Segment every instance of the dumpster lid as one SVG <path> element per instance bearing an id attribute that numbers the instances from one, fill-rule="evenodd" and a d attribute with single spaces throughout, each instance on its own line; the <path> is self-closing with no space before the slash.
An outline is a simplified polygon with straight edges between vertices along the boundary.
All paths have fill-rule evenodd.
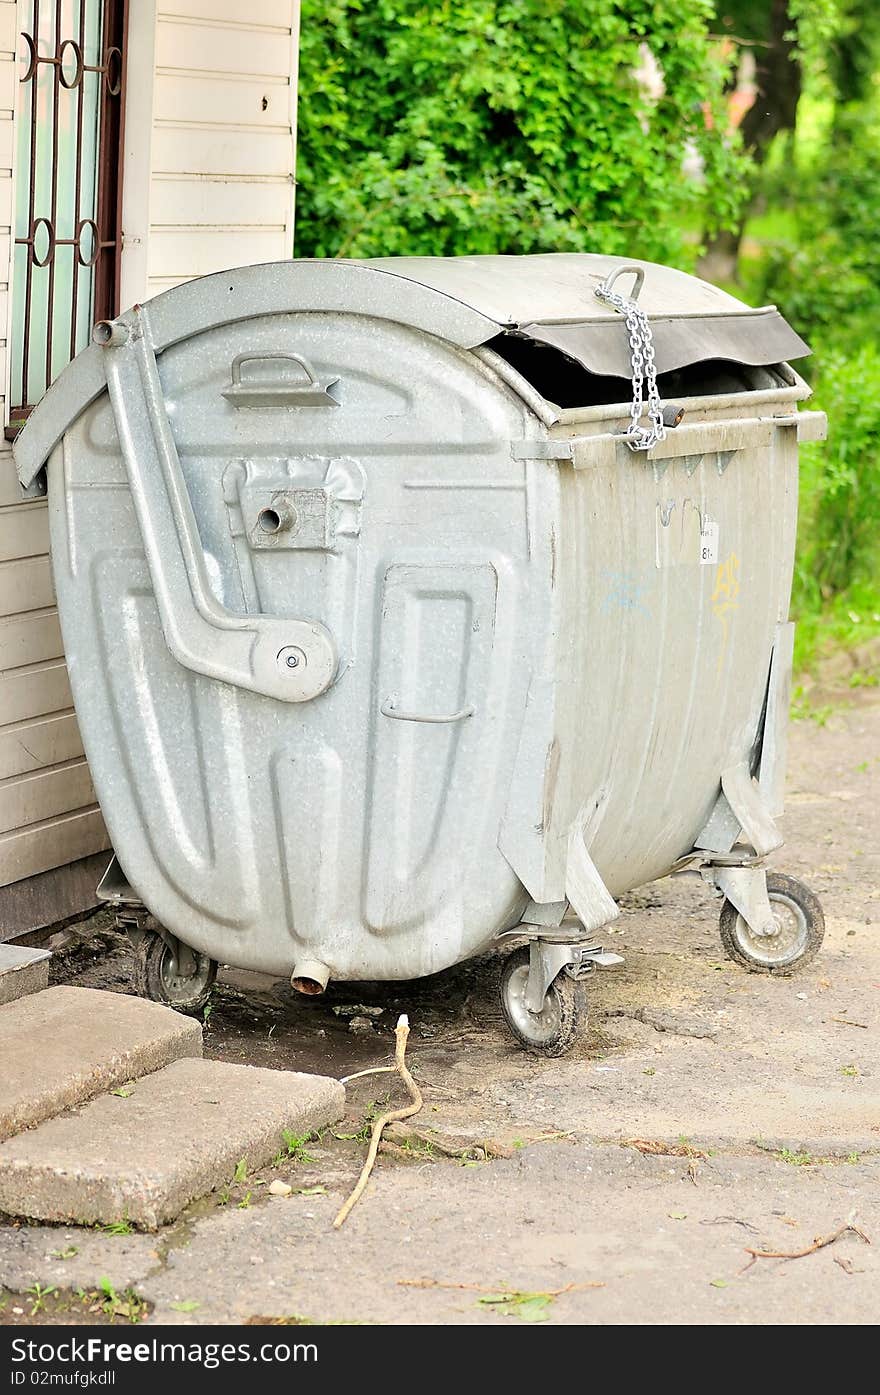
<path id="1" fill-rule="evenodd" d="M 595 296 L 595 288 L 612 272 L 626 266 L 640 266 L 646 274 L 638 302 L 652 321 L 658 374 L 709 360 L 725 359 L 747 365 L 771 365 L 808 354 L 809 349 L 773 306 L 753 309 L 699 278 L 658 264 L 610 256 L 574 253 L 509 256 L 379 258 L 371 260 L 300 260 L 243 267 L 187 282 L 153 299 L 146 312 L 156 352 L 217 326 L 268 315 L 307 311 L 355 313 L 413 326 L 467 350 L 507 334 L 553 346 L 593 374 L 630 378 L 629 338 L 621 316 Z M 94 344 L 83 350 L 56 380 L 28 418 L 13 447 L 21 484 L 27 489 L 72 421 L 107 388 L 102 348 Z M 138 307 L 118 317 L 132 327 L 138 321 Z"/>
<path id="2" fill-rule="evenodd" d="M 725 359 L 752 366 L 770 365 L 810 354 L 809 348 L 773 305 L 753 309 L 710 283 L 672 268 L 636 259 L 580 253 L 506 256 L 380 258 L 359 263 L 431 288 L 458 301 L 497 323 L 500 329 L 539 341 L 562 351 L 592 373 L 629 378 L 631 367 L 628 340 L 619 313 L 596 297 L 595 290 L 612 272 L 630 266 L 642 268 L 646 276 L 637 302 L 649 317 L 654 336 L 657 371 L 663 373 L 706 360 Z M 623 278 L 616 289 L 628 296 L 632 285 Z"/>

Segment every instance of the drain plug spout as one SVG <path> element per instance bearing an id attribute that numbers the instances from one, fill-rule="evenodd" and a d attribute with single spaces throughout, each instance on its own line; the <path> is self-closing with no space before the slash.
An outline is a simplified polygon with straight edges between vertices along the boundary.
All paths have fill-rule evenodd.
<path id="1" fill-rule="evenodd" d="M 330 968 L 318 960 L 307 960 L 296 964 L 291 975 L 290 983 L 293 989 L 302 994 L 310 996 L 316 996 L 322 994 L 326 989 L 330 976 Z"/>

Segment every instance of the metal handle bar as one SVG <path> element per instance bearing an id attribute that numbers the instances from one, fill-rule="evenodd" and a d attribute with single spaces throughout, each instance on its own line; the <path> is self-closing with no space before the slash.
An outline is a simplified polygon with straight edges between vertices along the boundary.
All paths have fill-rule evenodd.
<path id="1" fill-rule="evenodd" d="M 328 389 L 339 381 L 338 377 L 320 380 L 308 359 L 302 354 L 291 351 L 272 351 L 268 352 L 244 352 L 236 355 L 231 364 L 231 383 L 221 394 L 235 408 L 248 407 L 297 406 L 302 407 L 335 407 L 339 405 Z M 306 380 L 297 382 L 286 379 L 271 381 L 242 379 L 242 366 L 251 363 L 270 363 L 292 362 L 302 369 Z"/>
<path id="2" fill-rule="evenodd" d="M 137 321 L 124 336 L 110 333 L 105 340 L 104 360 L 109 396 L 166 643 L 174 658 L 190 671 L 283 701 L 306 701 L 325 691 L 333 681 L 337 665 L 336 646 L 327 628 L 314 621 L 232 613 L 217 600 L 211 588 L 202 543 L 168 417 L 146 308 L 136 309 Z"/>

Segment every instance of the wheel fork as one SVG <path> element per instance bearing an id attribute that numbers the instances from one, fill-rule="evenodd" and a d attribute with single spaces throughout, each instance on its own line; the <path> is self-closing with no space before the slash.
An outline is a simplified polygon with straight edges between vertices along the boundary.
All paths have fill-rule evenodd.
<path id="1" fill-rule="evenodd" d="M 767 889 L 767 876 L 765 867 L 725 866 L 715 866 L 708 869 L 709 879 L 742 916 L 755 936 L 768 938 L 778 933 L 779 927 L 770 902 Z"/>
<path id="2" fill-rule="evenodd" d="M 529 974 L 524 997 L 525 1005 L 530 1012 L 538 1016 L 542 1012 L 548 990 L 561 971 L 576 980 L 584 979 L 595 967 L 609 967 L 624 963 L 623 956 L 605 950 L 601 945 L 554 941 L 538 936 L 531 936 L 529 947 Z"/>

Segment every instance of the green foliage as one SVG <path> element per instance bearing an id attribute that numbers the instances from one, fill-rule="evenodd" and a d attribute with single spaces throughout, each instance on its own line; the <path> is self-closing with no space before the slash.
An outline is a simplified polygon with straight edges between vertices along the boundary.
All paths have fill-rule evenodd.
<path id="1" fill-rule="evenodd" d="M 288 1159 L 305 1163 L 312 1163 L 316 1160 L 307 1150 L 306 1145 L 310 1142 L 312 1137 L 311 1133 L 300 1136 L 288 1129 L 283 1129 L 282 1135 Z"/>
<path id="2" fill-rule="evenodd" d="M 740 206 L 743 159 L 723 131 L 720 104 L 725 68 L 707 34 L 714 10 L 710 0 L 578 0 L 327 0 L 302 6 L 296 255 L 460 254 L 595 250 L 679 261 L 692 257 L 683 229 L 701 223 L 707 233 L 732 223 Z M 636 79 L 645 40 L 663 70 L 665 91 L 653 99 Z M 700 152 L 706 173 L 701 181 L 680 177 L 687 148 Z"/>
<path id="3" fill-rule="evenodd" d="M 874 108 L 858 107 L 839 117 L 820 145 L 799 153 L 793 180 L 791 168 L 768 194 L 776 204 L 787 202 L 795 213 L 789 238 L 769 248 L 759 272 L 755 293 L 761 298 L 774 300 L 805 335 L 820 337 L 825 345 L 856 343 L 875 333 L 880 305 L 880 259 L 877 255 L 876 219 L 880 201 L 880 167 L 876 155 L 880 141 L 880 117 Z"/>
<path id="4" fill-rule="evenodd" d="M 750 301 L 775 301 L 815 349 L 805 368 L 832 423 L 829 445 L 807 447 L 803 456 L 799 555 L 794 598 L 801 661 L 830 639 L 856 644 L 880 625 L 880 571 L 873 531 L 880 509 L 880 274 L 875 230 L 880 199 L 880 129 L 876 75 L 880 50 L 880 9 L 875 0 L 787 0 L 786 15 L 760 0 L 439 0 L 304 0 L 301 35 L 296 253 L 302 256 L 437 255 L 595 250 L 688 265 L 719 229 L 735 227 L 759 177 L 764 213 L 759 257 L 752 237 L 742 268 Z M 726 132 L 723 92 L 731 74 L 710 34 L 722 32 L 752 41 L 759 68 L 780 106 L 773 145 L 761 151 L 760 176 Z M 663 74 L 663 94 L 651 96 L 638 78 L 647 43 Z M 695 150 L 703 163 L 703 178 L 682 178 L 682 161 Z M 305 1161 L 303 1148 L 288 1145 L 288 1157 Z M 795 94 L 786 107 L 779 83 Z"/>
<path id="5" fill-rule="evenodd" d="M 880 206 L 880 169 L 876 157 L 880 135 L 880 114 L 875 100 L 859 104 L 826 104 L 826 120 L 810 126 L 808 140 L 798 130 L 794 168 L 769 165 L 766 197 L 775 210 L 786 209 L 786 218 L 776 223 L 783 233 L 767 247 L 749 289 L 751 299 L 776 301 L 789 319 L 808 339 L 815 353 L 802 367 L 813 383 L 816 405 L 828 411 L 829 442 L 802 448 L 798 557 L 792 606 L 798 623 L 797 660 L 808 664 L 820 650 L 836 643 L 852 648 L 880 630 L 880 546 L 877 535 L 880 500 L 880 270 L 876 247 L 877 210 Z"/>
<path id="6" fill-rule="evenodd" d="M 807 513 L 804 563 L 809 566 L 813 581 L 827 596 L 841 591 L 848 586 L 876 579 L 878 554 L 877 521 L 880 516 L 880 348 L 876 342 L 868 342 L 850 354 L 836 353 L 826 358 L 819 385 L 820 401 L 829 409 L 829 441 L 822 447 L 813 446 L 804 452 L 804 475 L 812 505 L 812 517 Z"/>

